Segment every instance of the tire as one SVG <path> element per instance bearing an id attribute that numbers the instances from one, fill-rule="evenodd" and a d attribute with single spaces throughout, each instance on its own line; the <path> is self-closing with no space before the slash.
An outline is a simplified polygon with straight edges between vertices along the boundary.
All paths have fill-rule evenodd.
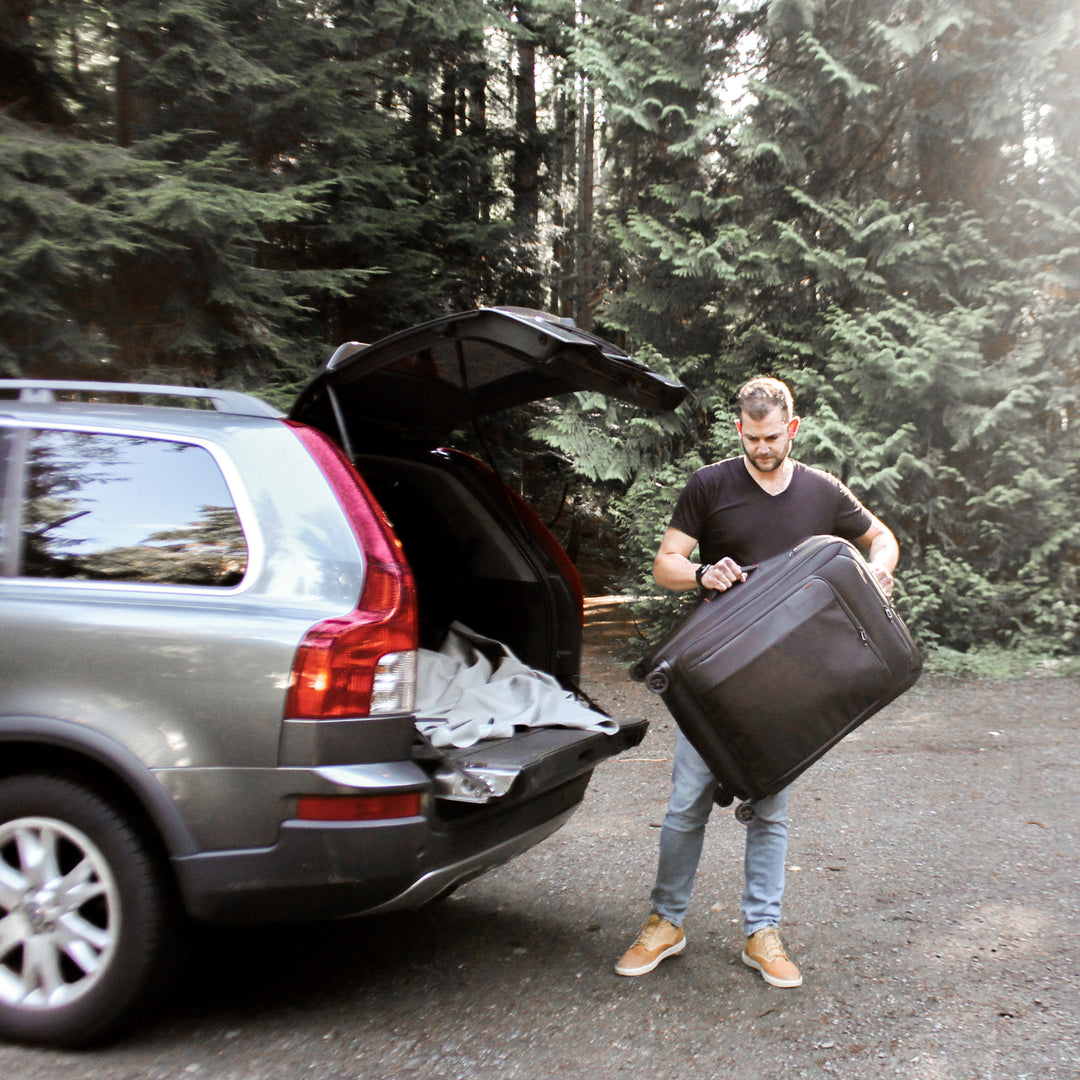
<path id="1" fill-rule="evenodd" d="M 180 924 L 171 884 L 157 856 L 134 825 L 116 806 L 88 787 L 66 778 L 44 774 L 16 776 L 0 781 L 0 1036 L 27 1042 L 70 1047 L 98 1042 L 114 1032 L 153 1002 L 164 987 Z"/>

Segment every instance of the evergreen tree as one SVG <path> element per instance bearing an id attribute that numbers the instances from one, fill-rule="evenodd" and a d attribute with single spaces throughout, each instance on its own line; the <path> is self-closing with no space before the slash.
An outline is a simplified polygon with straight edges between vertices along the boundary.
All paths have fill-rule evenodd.
<path id="1" fill-rule="evenodd" d="M 648 4 L 595 0 L 586 6 L 571 55 L 601 103 L 603 127 L 596 234 L 602 241 L 588 289 L 603 303 L 596 317 L 596 331 L 619 341 L 653 366 L 686 377 L 700 395 L 676 417 L 644 416 L 590 395 L 581 395 L 539 429 L 540 436 L 567 453 L 581 471 L 594 480 L 625 482 L 653 467 L 674 446 L 692 446 L 708 421 L 710 402 L 720 389 L 694 377 L 699 351 L 710 350 L 717 341 L 715 295 L 717 276 L 728 275 L 746 236 L 732 217 L 724 184 L 734 145 L 731 139 L 732 119 L 723 111 L 721 93 L 736 66 L 739 41 L 760 19 L 734 6 L 699 3 Z"/>
<path id="2" fill-rule="evenodd" d="M 185 0 L 167 7 L 131 0 L 84 4 L 65 0 L 34 0 L 32 21 L 13 18 L 28 5 L 9 2 L 0 14 L 12 26 L 13 65 L 0 132 L 0 178 L 5 246 L 0 259 L 0 359 L 8 373 L 108 373 L 200 382 L 259 383 L 280 369 L 308 370 L 341 337 L 372 338 L 452 307 L 472 305 L 497 276 L 500 225 L 489 221 L 493 199 L 486 161 L 484 5 L 387 0 L 307 6 L 263 0 Z"/>
<path id="3" fill-rule="evenodd" d="M 4 286 L 0 322 L 0 351 L 9 373 L 148 376 L 199 382 L 245 381 L 258 377 L 297 349 L 291 330 L 312 289 L 341 287 L 348 275 L 320 270 L 314 278 L 262 266 L 267 237 L 315 213 L 322 188 L 284 183 L 281 166 L 294 145 L 299 122 L 291 116 L 297 90 L 294 74 L 274 66 L 297 58 L 282 42 L 310 45 L 312 36 L 301 9 L 269 3 L 212 2 L 171 5 L 167 10 L 130 0 L 86 5 L 37 0 L 32 27 L 13 43 L 29 69 L 38 72 L 64 106 L 65 122 L 50 124 L 19 109 L 0 120 L 0 176 L 5 243 L 0 265 Z"/>
<path id="4" fill-rule="evenodd" d="M 0 0 L 0 372 L 275 386 L 282 400 L 338 340 L 373 338 L 449 310 L 493 302 L 551 307 L 685 380 L 695 396 L 675 417 L 645 417 L 589 395 L 524 411 L 487 431 L 492 455 L 523 488 L 553 493 L 548 512 L 570 539 L 613 498 L 626 526 L 626 556 L 643 584 L 675 495 L 693 467 L 738 450 L 727 408 L 736 385 L 762 371 L 788 379 L 805 417 L 798 455 L 840 474 L 901 536 L 903 603 L 924 642 L 966 648 L 1034 635 L 1054 649 L 1076 651 L 1080 574 L 1078 433 L 1080 245 L 1076 164 L 1080 30 L 1072 0 L 774 0 L 756 5 L 630 0 L 174 0 Z M 562 494 L 576 474 L 595 485 L 583 496 Z"/>
<path id="5" fill-rule="evenodd" d="M 739 164 L 717 170 L 703 225 L 683 218 L 670 227 L 656 214 L 633 221 L 636 236 L 653 255 L 652 307 L 659 313 L 666 298 L 692 294 L 711 320 L 712 347 L 704 355 L 693 336 L 669 346 L 703 406 L 700 446 L 688 446 L 677 472 L 639 479 L 626 500 L 627 517 L 662 522 L 688 470 L 737 448 L 723 406 L 735 384 L 762 370 L 788 379 L 809 421 L 800 435 L 799 456 L 837 472 L 896 529 L 904 549 L 904 602 L 923 641 L 959 647 L 1016 640 L 1017 631 L 1038 628 L 1050 648 L 1074 650 L 1077 621 L 1075 362 L 1048 345 L 1057 335 L 1046 303 L 1076 241 L 1066 206 L 1050 197 L 1071 163 L 1060 140 L 1034 162 L 1032 121 L 1062 95 L 1061 62 L 1076 55 L 1076 19 L 1061 3 L 908 6 L 795 1 L 770 5 L 751 122 L 739 130 Z M 614 307 L 630 329 L 649 325 L 648 302 L 619 300 Z M 701 257 L 709 227 L 729 229 L 726 259 Z M 635 554 L 645 577 L 659 524 Z M 1051 242 L 1034 250 L 1033 210 Z"/>

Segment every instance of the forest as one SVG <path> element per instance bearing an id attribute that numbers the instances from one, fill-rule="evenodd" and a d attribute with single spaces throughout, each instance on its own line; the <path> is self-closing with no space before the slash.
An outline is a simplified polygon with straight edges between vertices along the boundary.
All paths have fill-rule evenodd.
<path id="1" fill-rule="evenodd" d="M 550 310 L 616 342 L 693 392 L 675 415 L 641 414 L 583 393 L 502 419 L 484 434 L 501 470 L 540 506 L 580 564 L 607 570 L 597 588 L 651 595 L 651 559 L 681 485 L 695 467 L 739 451 L 729 409 L 734 389 L 755 373 L 786 379 L 803 418 L 796 456 L 839 475 L 901 540 L 897 603 L 926 653 L 944 663 L 1011 654 L 1066 668 L 1080 650 L 1080 10 L 1070 0 L 0 0 L 0 376 L 149 380 L 246 389 L 283 404 L 342 340 L 367 341 L 452 311 L 499 303 Z"/>

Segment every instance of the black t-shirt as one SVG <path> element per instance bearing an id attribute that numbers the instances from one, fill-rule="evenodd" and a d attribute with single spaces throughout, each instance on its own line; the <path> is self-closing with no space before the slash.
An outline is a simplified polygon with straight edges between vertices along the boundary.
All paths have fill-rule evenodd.
<path id="1" fill-rule="evenodd" d="M 703 467 L 691 476 L 673 512 L 669 525 L 698 540 L 699 558 L 708 564 L 729 556 L 742 565 L 756 563 L 790 548 L 812 535 L 835 535 L 853 541 L 867 532 L 872 522 L 871 515 L 843 483 L 830 474 L 792 460 L 794 472 L 788 487 L 778 495 L 770 495 L 750 476 L 743 457 L 734 457 Z"/>

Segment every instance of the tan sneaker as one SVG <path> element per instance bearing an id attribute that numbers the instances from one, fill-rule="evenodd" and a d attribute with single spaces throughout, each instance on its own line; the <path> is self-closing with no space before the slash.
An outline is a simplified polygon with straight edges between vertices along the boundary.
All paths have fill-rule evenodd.
<path id="1" fill-rule="evenodd" d="M 776 987 L 787 988 L 800 986 L 803 980 L 801 974 L 795 964 L 788 958 L 776 927 L 767 927 L 748 937 L 741 957 L 745 964 L 759 971 L 767 983 Z"/>
<path id="2" fill-rule="evenodd" d="M 654 912 L 642 926 L 637 939 L 634 944 L 615 965 L 615 973 L 627 976 L 637 976 L 650 972 L 666 957 L 679 953 L 685 948 L 686 940 L 683 930 Z"/>

